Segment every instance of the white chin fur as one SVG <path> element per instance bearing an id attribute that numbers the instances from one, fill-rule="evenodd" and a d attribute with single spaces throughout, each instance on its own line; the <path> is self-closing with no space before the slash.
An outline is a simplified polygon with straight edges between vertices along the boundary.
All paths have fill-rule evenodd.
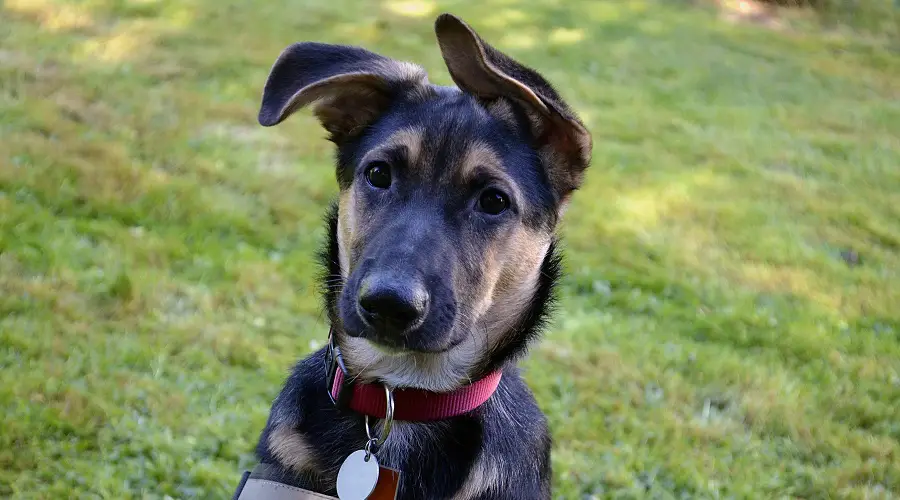
<path id="1" fill-rule="evenodd" d="M 415 388 L 439 392 L 450 391 L 470 382 L 468 375 L 487 350 L 483 340 L 485 336 L 473 332 L 462 342 L 449 350 L 438 353 L 416 353 L 406 352 L 390 353 L 381 348 L 375 346 L 367 339 L 348 337 L 343 338 L 342 346 L 343 356 L 351 372 L 359 374 L 359 380 L 367 381 L 377 379 L 393 387 L 404 388 Z"/>

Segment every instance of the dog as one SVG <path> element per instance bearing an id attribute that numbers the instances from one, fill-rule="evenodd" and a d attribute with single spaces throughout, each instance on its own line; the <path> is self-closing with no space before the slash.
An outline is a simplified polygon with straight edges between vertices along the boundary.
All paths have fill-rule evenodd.
<path id="1" fill-rule="evenodd" d="M 341 493 L 342 481 L 390 481 L 388 499 L 545 499 L 551 497 L 551 439 L 546 419 L 516 365 L 540 334 L 552 311 L 561 267 L 557 228 L 575 191 L 581 186 L 591 159 L 592 137 L 583 123 L 542 75 L 486 43 L 470 25 L 452 14 L 440 14 L 434 24 L 437 42 L 454 86 L 431 85 L 423 68 L 356 47 L 312 42 L 293 43 L 278 56 L 265 82 L 258 119 L 261 126 L 275 126 L 303 107 L 311 107 L 334 146 L 339 195 L 326 215 L 327 237 L 321 253 L 323 302 L 331 325 L 327 345 L 296 364 L 275 400 L 256 448 L 260 466 L 243 476 L 234 498 L 265 498 L 261 484 L 299 495 L 273 498 L 368 497 L 372 483 L 362 492 Z M 366 475 L 353 452 L 375 458 L 380 471 L 376 480 Z"/>

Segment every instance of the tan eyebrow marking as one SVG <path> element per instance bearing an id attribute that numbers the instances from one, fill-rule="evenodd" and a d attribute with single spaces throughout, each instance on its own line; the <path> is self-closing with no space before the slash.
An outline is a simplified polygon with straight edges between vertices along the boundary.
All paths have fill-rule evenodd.
<path id="1" fill-rule="evenodd" d="M 460 179 L 467 180 L 476 174 L 478 170 L 482 168 L 502 174 L 500 157 L 493 148 L 481 141 L 475 141 L 468 146 L 460 163 L 457 172 Z"/>
<path id="2" fill-rule="evenodd" d="M 364 156 L 361 161 L 363 165 L 374 159 L 391 151 L 400 148 L 405 149 L 407 168 L 421 170 L 427 167 L 423 157 L 425 136 L 423 127 L 419 126 L 413 126 L 397 130 L 393 133 L 384 141 L 377 145 Z"/>

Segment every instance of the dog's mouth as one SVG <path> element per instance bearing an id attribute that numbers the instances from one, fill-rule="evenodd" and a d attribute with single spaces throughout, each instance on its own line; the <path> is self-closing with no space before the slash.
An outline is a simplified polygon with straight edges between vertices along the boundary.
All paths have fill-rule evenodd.
<path id="1" fill-rule="evenodd" d="M 447 331 L 434 332 L 425 329 L 426 324 L 419 328 L 401 332 L 391 329 L 385 329 L 366 325 L 364 321 L 359 322 L 363 328 L 357 330 L 347 323 L 358 323 L 353 321 L 344 323 L 344 331 L 348 336 L 364 340 L 376 350 L 384 355 L 395 356 L 422 354 L 438 354 L 446 352 L 452 349 L 460 343 L 461 339 L 455 339 L 451 332 Z"/>
<path id="2" fill-rule="evenodd" d="M 362 336 L 373 348 L 381 354 L 391 357 L 399 357 L 411 355 L 436 354 L 444 353 L 454 348 L 460 342 L 451 342 L 444 346 L 424 349 L 422 348 L 414 348 L 403 345 L 399 345 L 395 342 L 382 342 L 370 336 Z"/>

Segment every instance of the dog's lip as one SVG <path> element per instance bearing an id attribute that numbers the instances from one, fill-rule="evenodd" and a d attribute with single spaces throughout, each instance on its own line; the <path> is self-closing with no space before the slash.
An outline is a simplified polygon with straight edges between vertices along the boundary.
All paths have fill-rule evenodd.
<path id="1" fill-rule="evenodd" d="M 454 348 L 460 342 L 451 342 L 437 349 L 417 349 L 404 346 L 393 345 L 380 342 L 363 334 L 361 338 L 370 344 L 373 348 L 386 355 L 394 357 L 414 355 L 436 355 L 444 353 Z"/>

